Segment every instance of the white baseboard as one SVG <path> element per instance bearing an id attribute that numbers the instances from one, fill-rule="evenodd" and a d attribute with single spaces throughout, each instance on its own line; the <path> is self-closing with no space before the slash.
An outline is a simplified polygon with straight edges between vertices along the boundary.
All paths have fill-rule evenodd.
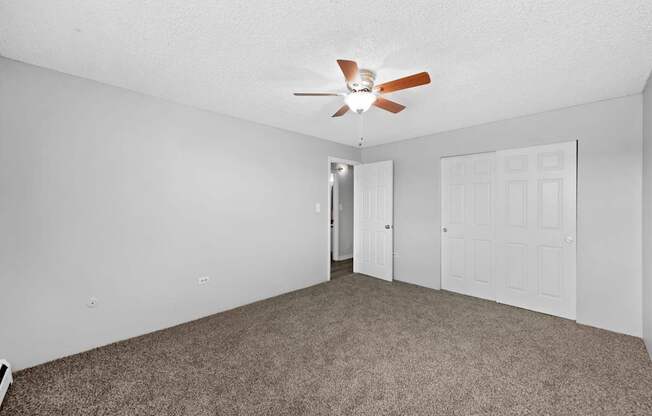
<path id="1" fill-rule="evenodd" d="M 333 256 L 335 261 L 339 261 L 351 259 L 353 258 L 353 254 L 351 253 L 352 254 L 347 254 L 335 256 Z"/>

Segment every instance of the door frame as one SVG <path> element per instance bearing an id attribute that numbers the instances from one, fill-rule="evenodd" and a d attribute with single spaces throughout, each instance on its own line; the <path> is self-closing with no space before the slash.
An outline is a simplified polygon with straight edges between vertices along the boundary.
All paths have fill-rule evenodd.
<path id="1" fill-rule="evenodd" d="M 327 202 L 326 210 L 330 210 L 331 202 L 331 182 L 330 184 L 331 166 L 332 163 L 340 163 L 354 166 L 362 164 L 362 162 L 335 157 L 328 156 L 327 161 L 327 174 L 326 178 Z M 327 241 L 327 249 L 326 254 L 327 256 L 326 281 L 330 281 L 331 275 L 331 239 L 330 216 L 330 212 L 327 211 L 326 219 Z"/>
<path id="2" fill-rule="evenodd" d="M 464 153 L 456 154 L 446 154 L 439 157 L 439 192 L 440 222 L 438 231 L 440 244 L 440 265 L 439 269 L 440 275 L 440 290 L 443 290 L 443 243 L 442 245 L 443 210 L 441 209 L 443 196 L 442 159 L 453 157 L 467 156 L 484 153 L 495 153 L 506 150 L 525 149 L 525 148 L 567 143 L 574 142 L 576 147 L 575 172 L 575 218 L 576 228 L 575 232 L 576 236 L 574 246 L 576 263 L 575 264 L 575 314 L 577 318 L 577 298 L 578 294 L 577 287 L 578 279 L 577 256 L 580 239 L 580 233 L 577 225 L 579 222 L 579 196 L 580 138 L 573 138 L 572 139 L 541 143 L 532 143 L 525 146 L 507 147 L 503 147 L 492 149 L 487 149 Z M 492 283 L 495 291 L 495 282 Z"/>

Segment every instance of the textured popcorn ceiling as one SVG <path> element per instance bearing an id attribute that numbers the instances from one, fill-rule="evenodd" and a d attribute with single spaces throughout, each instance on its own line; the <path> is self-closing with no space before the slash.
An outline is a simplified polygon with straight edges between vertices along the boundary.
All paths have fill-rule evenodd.
<path id="1" fill-rule="evenodd" d="M 307 0 L 299 1 L 127 0 L 0 0 L 0 55 L 190 105 L 347 144 L 357 143 L 358 116 L 350 113 L 338 119 L 329 118 L 342 104 L 340 97 L 294 97 L 291 92 L 343 90 L 344 84 L 336 58 L 356 59 L 362 67 L 377 70 L 379 82 L 425 70 L 431 73 L 431 85 L 388 95 L 409 108 L 397 115 L 373 108 L 363 116 L 367 144 L 376 144 L 640 92 L 652 66 L 652 0 L 410 1 L 371 1 Z"/>

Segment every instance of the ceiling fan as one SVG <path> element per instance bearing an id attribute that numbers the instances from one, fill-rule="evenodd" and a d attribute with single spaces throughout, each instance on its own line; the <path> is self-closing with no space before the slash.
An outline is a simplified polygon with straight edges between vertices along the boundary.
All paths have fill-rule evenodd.
<path id="1" fill-rule="evenodd" d="M 374 71 L 366 69 L 359 69 L 356 61 L 344 60 L 337 60 L 346 80 L 346 85 L 349 92 L 343 93 L 294 93 L 295 96 L 343 96 L 345 103 L 332 117 L 338 117 L 343 115 L 350 110 L 360 114 L 368 110 L 372 105 L 393 113 L 398 113 L 407 107 L 385 98 L 381 95 L 388 93 L 427 84 L 431 82 L 428 72 L 423 72 L 377 85 L 374 84 L 376 75 Z"/>

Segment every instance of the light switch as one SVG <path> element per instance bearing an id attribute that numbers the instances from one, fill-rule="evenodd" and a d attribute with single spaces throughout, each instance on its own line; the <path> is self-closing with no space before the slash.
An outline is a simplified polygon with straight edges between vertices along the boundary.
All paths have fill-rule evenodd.
<path id="1" fill-rule="evenodd" d="M 320 213 L 321 211 L 321 205 L 320 203 L 316 203 L 315 206 L 315 213 Z"/>

